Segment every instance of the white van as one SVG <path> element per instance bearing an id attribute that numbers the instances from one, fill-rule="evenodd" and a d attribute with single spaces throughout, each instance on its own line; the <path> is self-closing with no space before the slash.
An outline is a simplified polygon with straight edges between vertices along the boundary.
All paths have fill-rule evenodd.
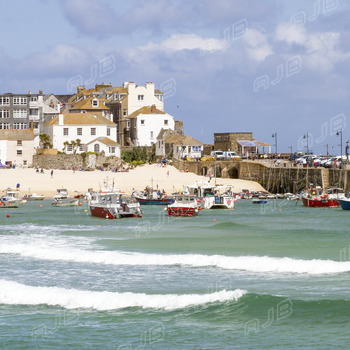
<path id="1" fill-rule="evenodd" d="M 212 151 L 211 154 L 212 157 L 215 157 L 215 159 L 221 160 L 225 159 L 225 156 L 223 151 L 218 150 L 216 151 Z"/>
<path id="2" fill-rule="evenodd" d="M 224 153 L 226 159 L 229 160 L 239 160 L 241 158 L 236 152 L 232 151 L 228 151 Z"/>

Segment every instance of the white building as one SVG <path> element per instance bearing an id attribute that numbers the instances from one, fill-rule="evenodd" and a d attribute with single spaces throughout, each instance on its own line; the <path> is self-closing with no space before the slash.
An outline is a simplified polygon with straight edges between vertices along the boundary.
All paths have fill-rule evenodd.
<path id="1" fill-rule="evenodd" d="M 183 137 L 175 142 L 174 141 L 173 148 L 173 157 L 183 159 L 187 158 L 196 159 L 200 159 L 202 156 L 203 149 L 204 145 L 200 142 L 189 136 L 183 136 Z"/>
<path id="2" fill-rule="evenodd" d="M 80 153 L 85 152 L 85 145 L 101 137 L 105 137 L 116 143 L 116 131 L 117 125 L 111 121 L 97 113 L 66 113 L 64 114 L 60 114 L 44 125 L 44 132 L 50 136 L 53 147 L 60 151 L 64 151 L 67 153 Z M 75 148 L 78 139 L 81 145 L 77 148 Z"/>
<path id="3" fill-rule="evenodd" d="M 130 121 L 130 136 L 132 141 L 135 146 L 151 146 L 157 142 L 157 138 L 159 134 L 162 129 L 175 129 L 175 121 L 173 117 L 169 114 L 159 109 L 157 109 L 155 105 L 143 107 L 139 109 L 127 117 Z"/>
<path id="4" fill-rule="evenodd" d="M 0 165 L 15 165 L 23 167 L 30 166 L 32 165 L 32 163 L 34 152 L 34 133 L 32 129 L 7 129 L 3 130 L 0 130 Z"/>
<path id="5" fill-rule="evenodd" d="M 114 156 L 120 158 L 120 144 L 114 141 L 107 137 L 99 137 L 90 142 L 86 144 L 85 148 L 85 152 L 94 152 L 99 153 L 103 151 L 105 154 L 105 156 Z"/>

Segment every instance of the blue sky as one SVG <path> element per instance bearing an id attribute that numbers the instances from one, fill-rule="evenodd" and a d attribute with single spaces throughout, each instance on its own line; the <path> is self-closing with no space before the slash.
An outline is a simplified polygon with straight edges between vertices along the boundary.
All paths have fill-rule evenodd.
<path id="1" fill-rule="evenodd" d="M 185 133 L 205 143 L 213 143 L 213 132 L 251 131 L 257 140 L 274 144 L 273 134 L 277 132 L 278 152 L 306 150 L 306 133 L 310 149 L 317 153 L 326 153 L 327 146 L 330 153 L 340 153 L 340 138 L 336 131 L 342 131 L 343 147 L 350 136 L 350 24 L 350 2 L 346 0 L 190 0 L 14 0 L 3 2 L 2 11 L 0 53 L 0 74 L 1 92 L 38 92 L 62 94 L 72 93 L 79 82 L 90 88 L 103 81 L 118 86 L 124 81 L 133 81 L 139 85 L 152 80 L 165 94 L 165 110 L 184 123 Z"/>

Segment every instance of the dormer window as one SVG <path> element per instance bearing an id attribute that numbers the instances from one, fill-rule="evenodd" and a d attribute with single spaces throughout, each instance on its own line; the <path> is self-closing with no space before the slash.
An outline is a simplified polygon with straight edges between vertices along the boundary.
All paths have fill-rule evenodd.
<path id="1" fill-rule="evenodd" d="M 92 102 L 92 106 L 94 107 L 98 107 L 99 103 L 98 99 L 93 99 Z"/>

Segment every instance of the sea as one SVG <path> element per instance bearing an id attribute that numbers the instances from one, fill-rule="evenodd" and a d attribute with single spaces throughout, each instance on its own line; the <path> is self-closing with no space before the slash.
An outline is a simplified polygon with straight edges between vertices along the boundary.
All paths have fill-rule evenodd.
<path id="1" fill-rule="evenodd" d="M 350 212 L 337 208 L 305 208 L 300 201 L 272 200 L 262 206 L 240 198 L 235 204 L 234 210 L 202 210 L 197 217 L 168 217 L 162 206 L 142 206 L 144 217 L 113 220 L 91 217 L 86 203 L 73 208 L 52 207 L 50 200 L 29 202 L 16 209 L 0 209 L 0 349 L 114 349 L 119 350 L 154 349 L 347 349 L 350 345 Z"/>

